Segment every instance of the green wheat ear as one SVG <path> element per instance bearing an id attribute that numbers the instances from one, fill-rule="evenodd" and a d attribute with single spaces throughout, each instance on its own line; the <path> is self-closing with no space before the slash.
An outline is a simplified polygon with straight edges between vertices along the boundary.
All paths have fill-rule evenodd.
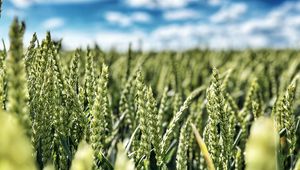
<path id="1" fill-rule="evenodd" d="M 4 46 L 4 51 L 2 52 L 0 52 L 0 108 L 4 110 L 6 109 L 5 106 L 6 92 L 5 88 L 6 84 L 6 72 L 5 59 L 7 54 L 6 53 L 5 44 Z"/>
<path id="2" fill-rule="evenodd" d="M 200 95 L 200 93 L 205 89 L 201 86 L 193 91 L 186 99 L 183 104 L 180 108 L 178 112 L 174 115 L 165 133 L 163 136 L 162 140 L 160 143 L 160 153 L 161 155 L 165 155 L 166 152 L 168 147 L 170 146 L 172 136 L 174 132 L 174 128 L 175 129 L 180 125 L 178 125 L 180 121 L 184 118 L 185 114 L 184 114 L 189 107 L 193 100 L 194 99 L 198 96 Z M 160 158 L 158 164 L 161 165 L 163 164 L 162 160 Z"/>
<path id="3" fill-rule="evenodd" d="M 287 131 L 287 141 L 289 148 L 289 153 L 292 157 L 294 152 L 294 151 L 296 148 L 296 143 L 297 137 L 296 133 L 297 131 L 296 126 L 295 115 L 294 115 L 292 110 L 293 106 L 293 102 L 295 101 L 295 97 L 297 85 L 297 80 L 295 80 L 289 85 L 286 93 L 284 99 L 284 103 L 282 106 L 287 109 L 283 113 L 283 124 Z"/>
<path id="4" fill-rule="evenodd" d="M 5 98 L 6 94 L 5 89 L 5 73 L 3 68 L 0 68 L 0 108 L 4 110 L 5 110 Z"/>
<path id="5" fill-rule="evenodd" d="M 104 150 L 105 139 L 107 138 L 108 120 L 106 120 L 106 115 L 109 114 L 108 103 L 107 91 L 108 75 L 108 68 L 105 64 L 102 67 L 102 72 L 98 82 L 97 89 L 96 97 L 92 108 L 91 115 L 91 122 L 90 126 L 91 134 L 90 138 L 92 146 L 94 150 L 95 159 L 96 158 L 103 153 L 105 153 Z"/>
<path id="6" fill-rule="evenodd" d="M 95 95 L 94 94 L 94 90 L 96 90 L 94 85 L 95 81 L 95 77 L 94 64 L 93 60 L 94 56 L 92 53 L 92 52 L 89 48 L 87 51 L 86 63 L 85 66 L 84 83 L 85 97 L 85 101 L 82 103 L 87 103 L 87 106 L 86 106 L 90 111 L 92 108 Z"/>
<path id="7" fill-rule="evenodd" d="M 247 142 L 245 156 L 246 154 L 245 162 L 246 160 L 246 170 L 265 170 L 269 169 L 276 170 L 278 169 L 277 158 L 277 151 L 279 143 L 279 137 L 276 130 L 274 121 L 271 119 L 262 117 L 260 118 L 254 122 L 251 128 L 250 136 Z"/>
<path id="8" fill-rule="evenodd" d="M 297 131 L 296 127 L 296 123 L 295 116 L 293 112 L 293 105 L 295 101 L 296 90 L 297 88 L 297 83 L 298 77 L 296 76 L 294 80 L 290 83 L 285 92 L 280 97 L 273 107 L 272 114 L 276 121 L 276 125 L 277 131 L 281 131 L 283 129 L 287 130 L 286 131 L 286 138 L 288 145 L 288 151 L 290 156 L 294 156 L 294 151 L 296 148 L 296 142 L 297 138 L 296 131 Z"/>
<path id="9" fill-rule="evenodd" d="M 7 63 L 8 93 L 8 98 L 7 109 L 10 113 L 15 114 L 21 123 L 26 129 L 27 136 L 30 137 L 31 135 L 31 121 L 29 111 L 27 104 L 28 100 L 29 101 L 26 77 L 25 73 L 25 69 L 23 49 L 23 37 L 25 29 L 24 23 L 20 23 L 16 17 L 11 26 L 9 33 L 10 43 L 9 56 L 7 59 Z"/>
<path id="10" fill-rule="evenodd" d="M 232 143 L 233 134 L 230 134 L 231 128 L 229 120 L 230 112 L 225 109 L 225 101 L 224 94 L 221 82 L 220 82 L 218 70 L 214 68 L 212 78 L 211 84 L 207 90 L 207 106 L 206 106 L 208 113 L 208 123 L 206 127 L 206 140 L 208 144 L 208 148 L 212 155 L 212 158 L 215 163 L 216 167 L 221 168 L 221 165 L 225 170 L 228 166 L 229 162 Z M 217 127 L 219 126 L 220 128 L 219 133 Z M 220 159 L 220 155 L 223 157 Z"/>
<path id="11" fill-rule="evenodd" d="M 136 84 L 137 92 L 136 96 L 137 106 L 137 114 L 139 118 L 140 129 L 141 131 L 141 135 L 139 147 L 137 154 L 137 159 L 142 159 L 141 163 L 143 164 L 144 168 L 148 168 L 149 164 L 150 157 L 151 143 L 150 130 L 149 125 L 155 123 L 153 120 L 151 121 L 148 120 L 150 115 L 155 115 L 147 112 L 149 111 L 152 104 L 150 104 L 150 97 L 149 95 L 149 100 L 147 100 L 147 93 L 148 89 L 145 85 L 144 82 L 144 78 L 140 70 L 138 73 L 136 79 Z M 147 105 L 148 103 L 149 108 L 148 110 Z M 153 127 L 151 130 L 154 131 Z M 148 93 L 153 93 L 149 91 Z"/>
<path id="12" fill-rule="evenodd" d="M 179 170 L 183 170 L 187 169 L 188 166 L 187 165 L 188 161 L 187 163 L 188 156 L 187 153 L 189 145 L 189 135 L 191 131 L 190 132 L 190 127 L 189 125 L 191 120 L 189 119 L 191 118 L 190 115 L 188 119 L 181 128 L 180 134 L 179 141 L 176 158 L 176 169 Z"/>
<path id="13" fill-rule="evenodd" d="M 79 66 L 80 52 L 82 52 L 78 49 L 77 49 L 74 56 L 73 57 L 70 64 L 69 73 L 69 83 L 72 88 L 76 94 L 79 92 Z"/>
<path id="14" fill-rule="evenodd" d="M 262 115 L 262 100 L 260 87 L 257 81 L 257 79 L 253 79 L 255 80 L 252 80 L 251 84 L 248 90 L 242 110 L 239 114 L 240 123 L 241 122 L 242 122 L 244 118 L 252 113 L 255 119 L 256 119 Z"/>
<path id="15" fill-rule="evenodd" d="M 147 90 L 147 102 L 146 102 L 148 118 L 147 117 L 148 122 L 148 126 L 150 139 L 153 146 L 156 154 L 159 154 L 159 142 L 161 141 L 161 137 L 159 129 L 158 129 L 161 124 L 159 124 L 158 118 L 158 114 L 157 105 L 156 101 L 153 95 L 152 89 L 150 86 Z"/>

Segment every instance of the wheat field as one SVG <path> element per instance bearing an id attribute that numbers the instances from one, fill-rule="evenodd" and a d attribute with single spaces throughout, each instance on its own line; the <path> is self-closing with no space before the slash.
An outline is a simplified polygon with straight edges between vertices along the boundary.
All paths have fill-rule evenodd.
<path id="1" fill-rule="evenodd" d="M 118 170 L 147 169 L 172 169 L 185 170 L 190 169 L 227 170 L 279 170 L 283 169 L 300 170 L 300 89 L 299 82 L 300 60 L 300 51 L 289 49 L 230 50 L 220 51 L 205 49 L 194 49 L 181 52 L 169 51 L 155 52 L 135 51 L 128 47 L 128 52 L 104 51 L 98 46 L 66 52 L 61 46 L 61 42 L 52 40 L 50 32 L 40 41 L 34 33 L 28 47 L 23 46 L 25 24 L 15 18 L 10 28 L 9 36 L 10 40 L 9 44 L 4 44 L 0 54 L 0 170 L 13 170 L 56 169 L 65 170 L 114 169 Z"/>

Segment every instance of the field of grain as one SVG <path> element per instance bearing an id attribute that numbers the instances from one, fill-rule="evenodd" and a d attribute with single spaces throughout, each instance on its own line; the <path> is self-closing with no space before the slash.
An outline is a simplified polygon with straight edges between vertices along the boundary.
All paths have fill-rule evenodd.
<path id="1" fill-rule="evenodd" d="M 300 60 L 300 51 L 290 49 L 230 50 L 220 51 L 205 49 L 195 49 L 182 52 L 169 51 L 155 52 L 134 51 L 129 47 L 128 52 L 104 51 L 98 46 L 72 51 L 66 51 L 61 48 L 61 42 L 53 41 L 49 31 L 43 40 L 38 40 L 34 33 L 28 48 L 23 45 L 23 37 L 26 25 L 15 18 L 9 32 L 10 44 L 4 44 L 0 54 L 0 170 L 11 170 L 57 169 L 66 170 L 113 169 L 120 170 L 143 169 L 176 169 L 180 170 L 191 169 L 225 170 L 229 169 L 240 170 L 279 170 L 283 169 L 300 170 L 300 89 L 299 82 Z"/>

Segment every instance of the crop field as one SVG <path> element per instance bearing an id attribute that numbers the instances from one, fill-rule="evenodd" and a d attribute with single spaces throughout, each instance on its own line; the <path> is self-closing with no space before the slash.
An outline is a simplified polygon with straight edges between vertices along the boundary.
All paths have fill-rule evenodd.
<path id="1" fill-rule="evenodd" d="M 300 88 L 299 84 L 300 58 L 300 51 L 292 49 L 221 50 L 197 49 L 180 52 L 168 51 L 156 52 L 132 51 L 130 45 L 127 52 L 105 51 L 98 46 L 70 51 L 62 50 L 61 42 L 52 40 L 50 32 L 40 41 L 34 33 L 28 47 L 23 46 L 23 37 L 26 30 L 24 23 L 15 18 L 10 28 L 8 45 L 3 42 L 0 56 L 0 170 L 31 170 L 40 169 L 79 170 L 102 169 L 131 170 L 136 169 L 153 170 L 158 169 L 165 170 L 169 169 L 188 170 L 300 170 Z"/>

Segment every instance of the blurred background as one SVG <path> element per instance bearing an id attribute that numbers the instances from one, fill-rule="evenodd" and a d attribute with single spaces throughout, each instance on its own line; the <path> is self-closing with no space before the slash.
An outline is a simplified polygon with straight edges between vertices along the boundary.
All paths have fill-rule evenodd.
<path id="1" fill-rule="evenodd" d="M 300 48 L 300 1 L 292 0 L 206 0 L 4 0 L 3 5 L 3 12 L 0 21 L 0 37 L 8 42 L 8 32 L 10 24 L 15 15 L 26 22 L 27 28 L 24 41 L 27 45 L 35 31 L 40 39 L 45 36 L 46 31 L 51 31 L 52 35 L 55 39 L 63 38 L 63 47 L 66 49 L 73 49 L 80 47 L 93 46 L 96 42 L 102 48 L 106 50 L 113 48 L 120 50 L 126 50 L 130 41 L 134 49 L 153 50 L 182 50 L 194 48 L 232 49 L 255 48 Z"/>

